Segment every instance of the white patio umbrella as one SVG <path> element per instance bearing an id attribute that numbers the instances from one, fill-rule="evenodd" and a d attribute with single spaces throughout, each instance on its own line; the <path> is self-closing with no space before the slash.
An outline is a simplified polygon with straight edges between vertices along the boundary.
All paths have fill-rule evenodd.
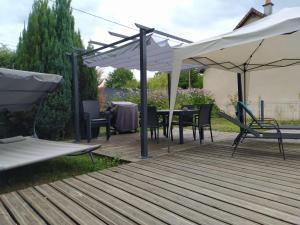
<path id="1" fill-rule="evenodd" d="M 282 10 L 275 14 L 266 17 L 234 31 L 198 42 L 187 45 L 182 47 L 174 48 L 173 53 L 172 75 L 171 78 L 170 122 L 171 121 L 176 98 L 176 92 L 182 63 L 189 64 L 201 64 L 210 67 L 244 74 L 244 78 L 258 70 L 264 70 L 292 66 L 300 64 L 300 7 L 296 8 L 287 8 Z M 247 83 L 245 79 L 244 84 L 247 91 Z"/>

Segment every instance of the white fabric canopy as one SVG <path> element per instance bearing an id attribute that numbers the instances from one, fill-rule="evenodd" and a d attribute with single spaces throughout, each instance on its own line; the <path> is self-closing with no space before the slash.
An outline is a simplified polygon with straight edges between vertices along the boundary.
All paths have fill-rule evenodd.
<path id="1" fill-rule="evenodd" d="M 108 67 L 110 66 L 115 68 L 140 69 L 140 50 L 139 39 L 130 43 L 114 49 L 101 53 L 95 53 L 97 54 L 83 57 L 85 65 L 89 67 L 93 67 L 97 66 L 104 67 Z M 147 47 L 147 70 L 152 71 L 171 72 L 172 68 L 172 50 L 173 48 L 169 45 L 168 40 L 157 42 L 150 36 L 148 36 L 146 41 Z M 181 69 L 186 69 L 204 67 L 198 64 L 198 65 L 191 63 L 193 64 L 183 64 Z"/>
<path id="2" fill-rule="evenodd" d="M 271 15 L 231 32 L 174 49 L 173 54 L 173 62 L 171 86 L 171 98 L 170 102 L 171 114 L 169 119 L 172 120 L 172 110 L 174 107 L 181 66 L 184 63 L 193 64 L 200 64 L 220 69 L 247 74 L 253 73 L 258 70 L 262 70 L 295 65 L 300 65 L 300 7 L 295 8 L 287 8 L 282 10 L 275 14 Z"/>
<path id="3" fill-rule="evenodd" d="M 11 111 L 20 111 L 24 110 L 29 109 L 35 104 L 44 96 L 49 92 L 53 91 L 57 86 L 63 80 L 62 76 L 57 75 L 17 70 L 2 68 L 0 68 L 0 110 L 7 109 Z"/>

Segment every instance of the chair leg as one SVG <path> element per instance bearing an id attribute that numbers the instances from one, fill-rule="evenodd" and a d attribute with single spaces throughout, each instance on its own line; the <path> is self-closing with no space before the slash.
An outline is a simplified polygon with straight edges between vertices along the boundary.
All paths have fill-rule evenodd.
<path id="1" fill-rule="evenodd" d="M 95 159 L 94 161 L 93 153 L 91 152 L 89 152 L 89 155 L 91 160 L 94 165 L 95 165 Z"/>
<path id="2" fill-rule="evenodd" d="M 285 159 L 285 153 L 283 145 L 283 143 L 282 139 L 280 139 L 281 149 L 283 157 L 284 161 Z"/>
<path id="3" fill-rule="evenodd" d="M 196 139 L 196 130 L 195 126 L 192 126 L 193 136 L 194 142 Z"/>
<path id="4" fill-rule="evenodd" d="M 159 142 L 159 126 L 157 129 L 157 145 Z"/>
<path id="5" fill-rule="evenodd" d="M 86 126 L 86 131 L 87 135 L 86 133 L 87 137 L 87 142 L 89 143 L 91 140 L 91 126 L 88 122 Z"/>
<path id="6" fill-rule="evenodd" d="M 155 127 L 154 130 L 154 139 L 157 140 L 157 131 Z"/>
<path id="7" fill-rule="evenodd" d="M 279 152 L 282 153 L 281 145 L 280 138 L 278 138 L 278 140 Z"/>
<path id="8" fill-rule="evenodd" d="M 247 133 L 249 132 L 245 131 L 244 130 L 244 134 L 243 134 L 240 142 L 243 143 L 246 137 L 247 137 Z"/>
<path id="9" fill-rule="evenodd" d="M 154 129 L 150 128 L 151 140 L 153 140 L 153 130 Z"/>
<path id="10" fill-rule="evenodd" d="M 109 140 L 110 138 L 110 126 L 106 125 L 106 140 Z"/>
<path id="11" fill-rule="evenodd" d="M 210 130 L 211 142 L 213 142 L 213 138 L 211 125 L 209 125 Z"/>
<path id="12" fill-rule="evenodd" d="M 232 157 L 233 157 L 236 151 L 238 146 L 240 143 L 242 136 L 241 132 L 236 139 L 236 141 L 233 152 L 232 153 Z"/>
<path id="13" fill-rule="evenodd" d="M 198 128 L 199 130 L 199 136 L 200 144 L 202 144 L 202 139 L 203 141 L 202 136 L 202 129 L 204 128 L 200 127 Z"/>
<path id="14" fill-rule="evenodd" d="M 173 141 L 173 127 L 171 125 L 170 133 L 171 137 L 171 141 Z"/>

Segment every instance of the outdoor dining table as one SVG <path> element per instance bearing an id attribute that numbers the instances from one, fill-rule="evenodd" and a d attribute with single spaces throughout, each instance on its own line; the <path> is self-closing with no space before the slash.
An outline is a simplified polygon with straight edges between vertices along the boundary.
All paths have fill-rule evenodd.
<path id="1" fill-rule="evenodd" d="M 181 109 L 179 110 L 173 110 L 173 114 L 174 116 L 178 116 L 179 128 L 179 142 L 180 144 L 184 144 L 183 128 L 184 128 L 183 123 L 183 119 L 182 119 L 185 112 L 193 112 L 194 115 L 197 115 L 199 112 L 199 110 L 189 110 Z M 168 124 L 167 117 L 169 115 L 170 111 L 169 109 L 166 109 L 162 110 L 157 110 L 157 114 L 160 116 L 162 116 L 163 120 L 164 127 L 163 131 L 165 136 L 166 136 L 166 129 L 168 129 L 167 124 Z"/>

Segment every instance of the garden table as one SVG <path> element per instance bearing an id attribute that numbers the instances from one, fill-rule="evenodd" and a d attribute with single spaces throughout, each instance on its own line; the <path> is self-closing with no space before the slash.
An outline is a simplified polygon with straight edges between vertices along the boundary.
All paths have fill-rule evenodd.
<path id="1" fill-rule="evenodd" d="M 181 109 L 179 110 L 173 110 L 173 114 L 174 116 L 178 116 L 179 120 L 179 135 L 180 139 L 179 143 L 182 144 L 184 143 L 183 130 L 183 121 L 182 119 L 185 112 L 193 112 L 193 114 L 197 115 L 199 112 L 199 110 L 187 110 Z M 162 110 L 157 110 L 157 114 L 163 118 L 164 130 L 164 134 L 166 137 L 166 129 L 168 129 L 167 126 L 168 126 L 167 117 L 169 115 L 170 111 L 169 109 L 164 109 Z"/>

